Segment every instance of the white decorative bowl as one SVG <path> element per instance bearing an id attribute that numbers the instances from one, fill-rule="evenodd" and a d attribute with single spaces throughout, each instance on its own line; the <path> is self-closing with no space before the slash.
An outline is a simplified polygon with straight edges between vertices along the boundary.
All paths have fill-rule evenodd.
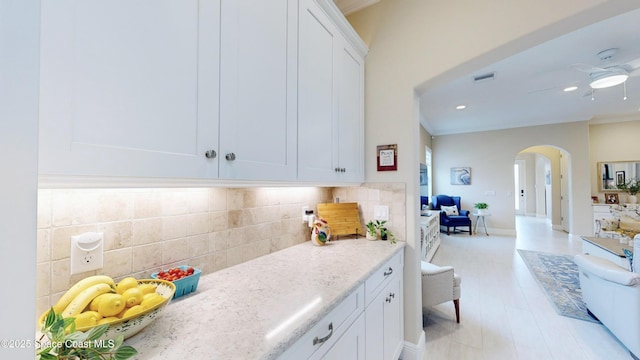
<path id="1" fill-rule="evenodd" d="M 136 334 L 142 330 L 157 318 L 166 305 L 171 301 L 176 290 L 175 285 L 171 282 L 159 279 L 139 279 L 137 284 L 151 284 L 156 285 L 156 292 L 166 299 L 161 303 L 155 305 L 134 316 L 127 317 L 108 323 L 109 327 L 105 333 L 100 339 L 106 340 L 115 339 L 121 334 L 126 339 Z M 76 328 L 76 330 L 85 332 L 96 326 L 89 326 Z M 48 310 L 40 317 L 39 323 L 42 326 Z"/>

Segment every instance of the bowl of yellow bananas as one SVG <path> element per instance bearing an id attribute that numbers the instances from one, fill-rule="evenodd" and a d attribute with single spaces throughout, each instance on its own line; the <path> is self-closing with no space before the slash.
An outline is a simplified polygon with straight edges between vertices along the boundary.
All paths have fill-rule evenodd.
<path id="1" fill-rule="evenodd" d="M 63 318 L 74 318 L 75 331 L 87 331 L 96 326 L 103 324 L 109 324 L 108 329 L 100 339 L 115 339 L 121 334 L 126 339 L 138 333 L 156 319 L 164 308 L 171 300 L 176 290 L 175 285 L 168 281 L 157 279 L 136 279 L 132 277 L 127 277 L 116 283 L 111 277 L 103 275 L 94 275 L 81 280 L 71 287 L 58 301 L 52 308 L 55 313 L 61 314 Z M 49 309 L 43 313 L 39 320 L 40 326 L 44 325 Z"/>

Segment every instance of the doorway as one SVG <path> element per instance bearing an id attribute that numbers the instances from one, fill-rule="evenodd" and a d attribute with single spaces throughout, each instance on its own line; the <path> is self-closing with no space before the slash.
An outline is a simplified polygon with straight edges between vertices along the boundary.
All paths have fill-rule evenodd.
<path id="1" fill-rule="evenodd" d="M 515 215 L 521 215 L 544 218 L 554 230 L 569 232 L 570 225 L 571 199 L 570 195 L 571 179 L 571 158 L 569 153 L 558 147 L 546 145 L 528 147 L 518 153 L 514 161 L 514 199 Z"/>

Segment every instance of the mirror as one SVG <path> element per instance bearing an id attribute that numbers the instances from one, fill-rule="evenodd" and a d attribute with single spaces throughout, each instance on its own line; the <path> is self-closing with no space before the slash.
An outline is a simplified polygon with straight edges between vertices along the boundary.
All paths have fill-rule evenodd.
<path id="1" fill-rule="evenodd" d="M 598 177 L 600 184 L 600 191 L 606 191 L 619 190 L 616 184 L 624 183 L 633 178 L 640 178 L 640 162 L 628 161 L 630 162 L 617 161 L 613 162 L 598 162 L 598 169 L 599 172 Z"/>

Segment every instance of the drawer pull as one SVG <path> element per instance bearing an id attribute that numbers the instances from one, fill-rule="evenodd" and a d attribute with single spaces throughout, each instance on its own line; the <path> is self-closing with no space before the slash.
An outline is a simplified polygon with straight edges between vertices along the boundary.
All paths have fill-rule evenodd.
<path id="1" fill-rule="evenodd" d="M 334 324 L 330 323 L 328 328 L 330 332 L 329 333 L 329 334 L 322 338 L 318 338 L 317 335 L 313 340 L 313 345 L 321 344 L 325 342 L 332 336 L 333 332 L 333 325 Z"/>
<path id="2" fill-rule="evenodd" d="M 391 303 L 391 298 L 389 297 L 388 296 L 385 300 L 386 302 Z"/>
<path id="3" fill-rule="evenodd" d="M 389 271 L 384 272 L 384 275 L 385 277 L 391 275 L 393 272 L 393 270 L 390 266 L 388 270 Z"/>
<path id="4" fill-rule="evenodd" d="M 395 298 L 395 293 L 390 293 L 390 295 L 388 295 L 392 298 Z"/>

